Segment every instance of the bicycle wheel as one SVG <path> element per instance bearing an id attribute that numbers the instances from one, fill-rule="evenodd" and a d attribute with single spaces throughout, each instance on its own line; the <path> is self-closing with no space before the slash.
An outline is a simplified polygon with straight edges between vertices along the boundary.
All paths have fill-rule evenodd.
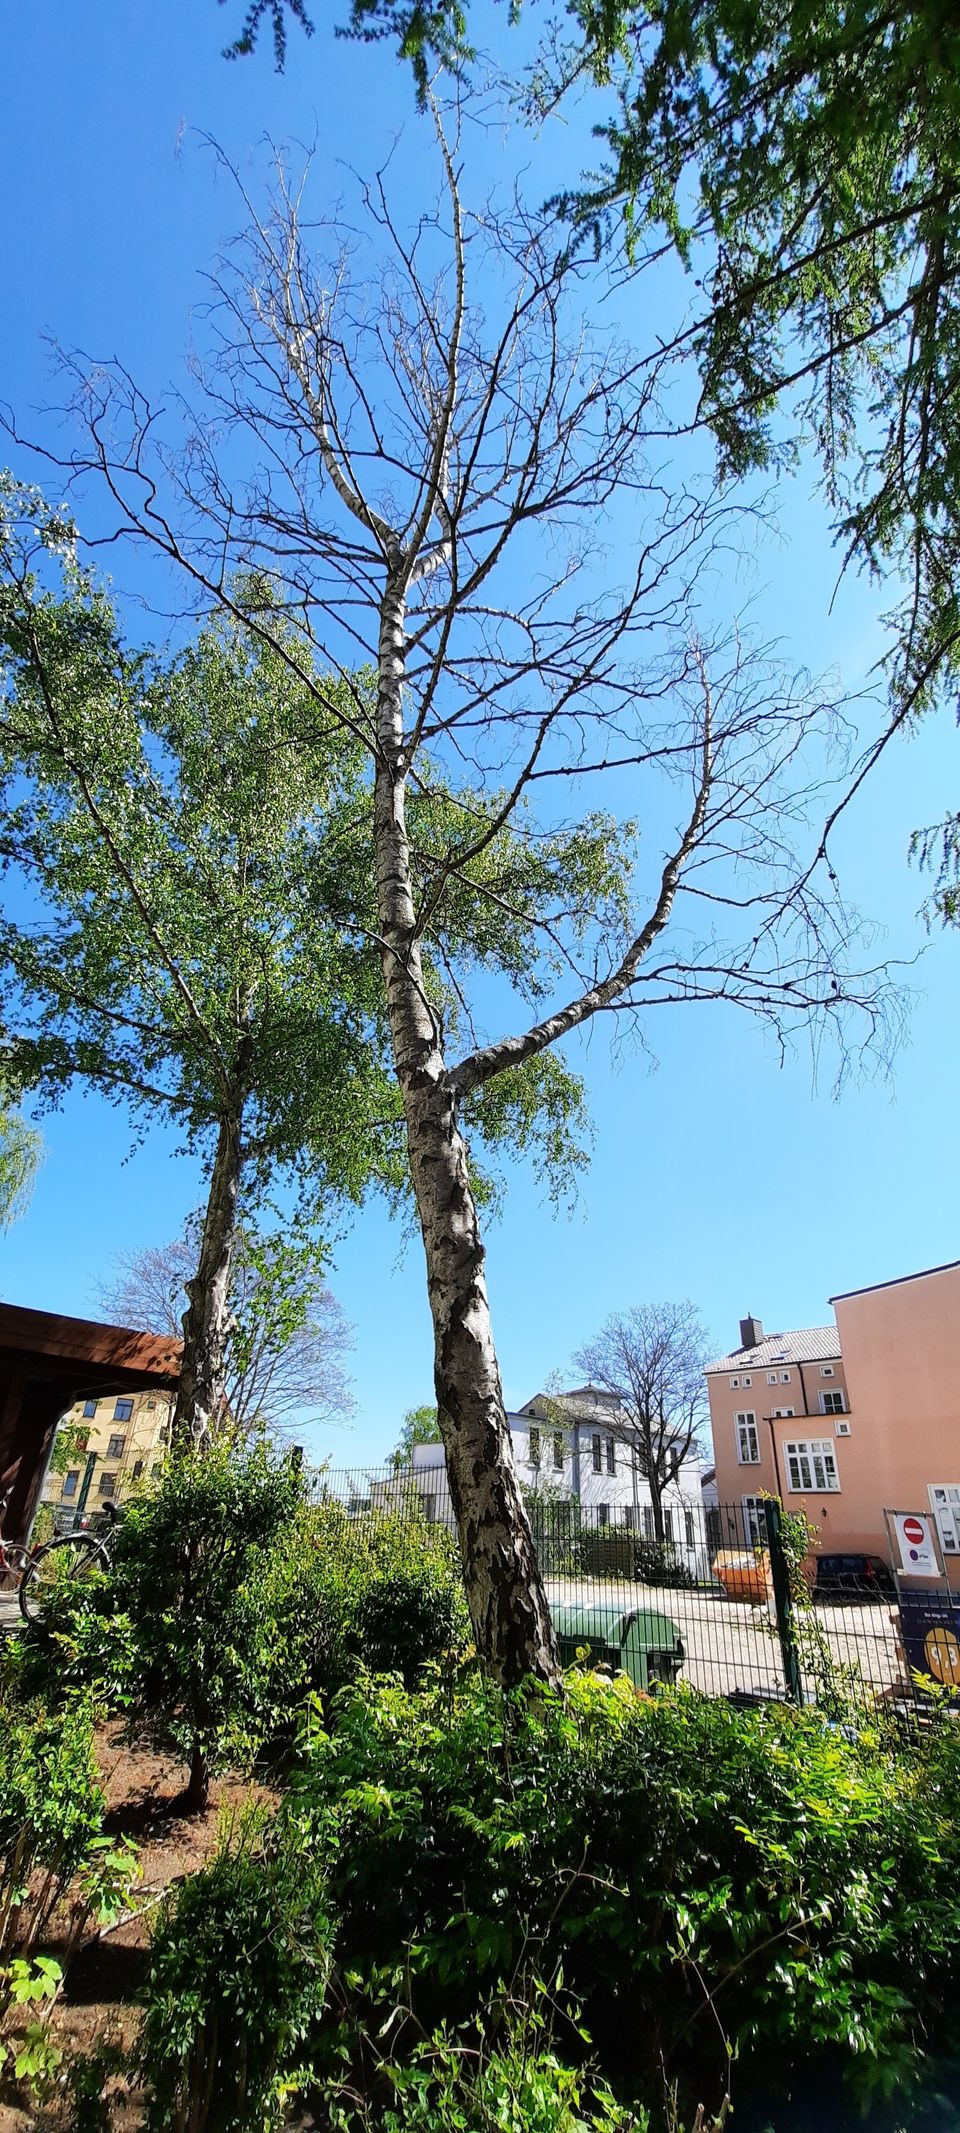
<path id="1" fill-rule="evenodd" d="M 4 1542 L 0 1544 L 0 1594 L 16 1592 L 31 1559 L 30 1550 L 18 1544 Z"/>
<path id="2" fill-rule="evenodd" d="M 87 1535 L 66 1535 L 49 1542 L 32 1556 L 22 1578 L 19 1589 L 19 1603 L 22 1616 L 29 1623 L 41 1623 L 49 1605 L 68 1590 L 106 1568 L 107 1563 L 102 1544 Z"/>

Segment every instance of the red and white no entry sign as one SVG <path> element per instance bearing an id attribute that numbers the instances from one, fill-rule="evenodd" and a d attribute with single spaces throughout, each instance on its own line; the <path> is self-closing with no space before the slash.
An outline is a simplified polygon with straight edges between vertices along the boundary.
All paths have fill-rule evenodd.
<path id="1" fill-rule="evenodd" d="M 903 1535 L 913 1546 L 920 1546 L 926 1539 L 925 1527 L 919 1519 L 907 1517 L 903 1521 Z"/>

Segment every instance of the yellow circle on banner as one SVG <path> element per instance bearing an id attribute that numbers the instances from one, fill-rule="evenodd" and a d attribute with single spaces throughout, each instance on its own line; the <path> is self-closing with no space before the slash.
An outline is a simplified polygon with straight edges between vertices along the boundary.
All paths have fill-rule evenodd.
<path id="1" fill-rule="evenodd" d="M 930 1673 L 939 1681 L 953 1685 L 960 1684 L 960 1644 L 952 1631 L 944 1626 L 930 1629 L 925 1637 L 924 1648 Z"/>

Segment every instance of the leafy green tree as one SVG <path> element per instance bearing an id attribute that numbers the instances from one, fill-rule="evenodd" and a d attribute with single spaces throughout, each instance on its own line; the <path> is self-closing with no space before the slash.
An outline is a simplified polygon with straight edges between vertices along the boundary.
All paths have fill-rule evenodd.
<path id="1" fill-rule="evenodd" d="M 41 1136 L 12 1104 L 4 1100 L 0 1092 L 0 1230 L 4 1229 L 25 1212 L 43 1153 Z"/>
<path id="2" fill-rule="evenodd" d="M 368 749 L 365 928 L 377 949 L 410 1183 L 424 1247 L 434 1338 L 435 1391 L 477 1650 L 498 1679 L 558 1678 L 552 1627 L 515 1470 L 488 1299 L 476 1141 L 534 1148 L 550 1170 L 567 1155 L 583 1092 L 557 1048 L 596 1019 L 709 1000 L 742 1007 L 780 1030 L 863 1015 L 866 1041 L 885 1031 L 884 975 L 860 968 L 849 919 L 807 833 L 822 771 L 822 702 L 731 632 L 706 645 L 690 628 L 723 508 L 714 497 L 665 491 L 648 462 L 656 386 L 603 329 L 584 330 L 582 270 L 556 257 L 554 218 L 491 205 L 471 223 L 440 113 L 434 112 L 443 207 L 420 220 L 410 203 L 355 218 L 346 263 L 335 231 L 330 258 L 316 257 L 297 213 L 302 187 L 281 182 L 273 214 L 257 222 L 219 275 L 221 383 L 238 426 L 232 452 L 272 437 L 276 463 L 242 495 L 200 444 L 155 466 L 170 509 L 143 508 L 153 449 L 150 413 L 121 372 L 84 381 L 85 441 L 74 464 L 107 480 L 118 532 L 155 541 L 211 600 L 239 605 L 230 564 L 284 565 L 276 592 L 323 637 L 325 672 L 363 644 L 376 668 L 369 700 L 337 700 Z M 619 509 L 637 542 L 613 564 L 603 542 Z M 263 608 L 245 626 L 273 632 Z"/>
<path id="3" fill-rule="evenodd" d="M 315 700 L 315 676 L 291 676 L 289 628 L 270 645 L 231 622 L 202 630 L 183 652 L 166 660 L 124 649 L 107 596 L 70 559 L 66 529 L 35 495 L 7 484 L 0 519 L 0 774 L 5 807 L 0 856 L 29 916 L 0 922 L 0 970 L 11 1070 L 48 1105 L 75 1079 L 126 1105 L 142 1124 L 164 1117 L 207 1166 L 207 1192 L 184 1318 L 183 1362 L 173 1426 L 175 1441 L 216 1427 L 225 1394 L 234 1259 L 240 1226 L 284 1178 L 299 1188 L 301 1216 L 310 1224 L 337 1198 L 357 1199 L 390 1162 L 382 1140 L 397 1107 L 378 1058 L 379 977 L 361 939 L 344 922 L 341 851 L 360 801 L 365 766 L 345 718 L 326 718 Z M 274 1284 L 275 1317 L 296 1309 L 283 1282 Z M 59 580 L 50 588 L 37 576 L 59 554 Z"/>
<path id="4" fill-rule="evenodd" d="M 404 1470 L 411 1465 L 414 1445 L 440 1443 L 442 1439 L 437 1406 L 424 1403 L 405 1412 L 397 1445 L 391 1457 L 391 1462 L 396 1472 Z"/>

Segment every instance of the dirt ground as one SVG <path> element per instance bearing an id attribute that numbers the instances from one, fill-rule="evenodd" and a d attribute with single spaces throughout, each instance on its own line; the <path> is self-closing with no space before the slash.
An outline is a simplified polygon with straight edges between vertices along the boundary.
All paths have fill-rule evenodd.
<path id="1" fill-rule="evenodd" d="M 52 2014 L 49 2036 L 70 2061 L 112 2040 L 129 2047 L 138 2025 L 137 1997 L 146 1974 L 151 1928 L 157 1905 L 168 1888 L 200 1867 L 216 1848 L 222 1816 L 253 1798 L 268 1801 L 273 1797 L 264 1787 L 230 1776 L 213 1782 L 209 1807 L 204 1815 L 183 1815 L 182 1794 L 187 1772 L 177 1759 L 123 1744 L 121 1726 L 104 1727 L 98 1738 L 97 1749 L 107 1805 L 106 1829 L 109 1834 L 129 1836 L 138 1845 L 142 1877 L 131 1897 L 129 1916 L 102 1932 L 93 1927 L 70 1964 L 63 1989 Z M 55 2094 L 43 2108 L 0 2106 L 0 2133 L 53 2133 L 65 2124 L 63 2100 Z M 118 2084 L 114 2119 L 119 2133 L 131 2133 L 143 2123 L 137 2097 Z M 55 1925 L 46 1952 L 57 1956 Z"/>

